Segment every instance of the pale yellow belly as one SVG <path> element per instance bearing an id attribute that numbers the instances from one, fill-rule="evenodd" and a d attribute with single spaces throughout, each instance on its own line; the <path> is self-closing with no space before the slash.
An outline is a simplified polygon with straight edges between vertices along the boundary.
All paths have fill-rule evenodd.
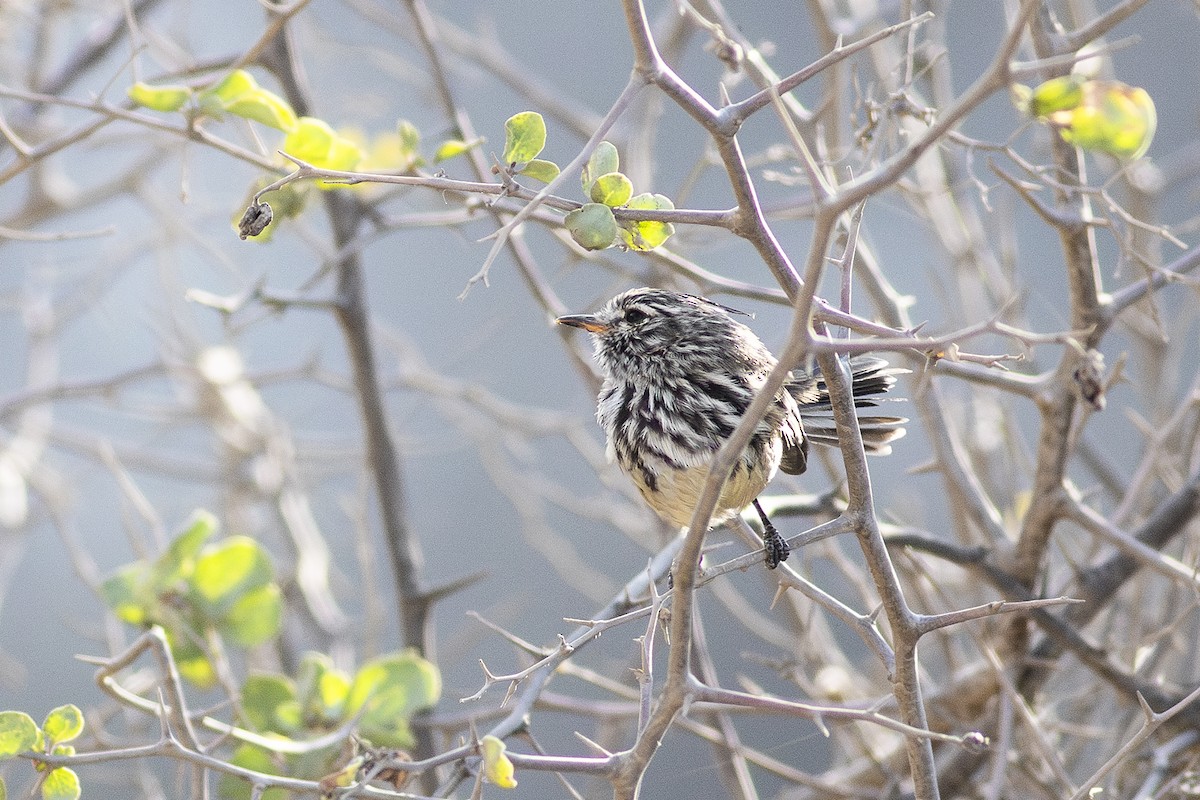
<path id="1" fill-rule="evenodd" d="M 659 516 L 670 523 L 682 527 L 688 526 L 708 476 L 708 465 L 700 465 L 681 470 L 664 470 L 657 475 L 657 491 L 651 491 L 641 479 L 636 470 L 631 475 L 646 501 Z M 771 477 L 770 470 L 766 468 L 747 469 L 743 466 L 734 471 L 725 484 L 711 519 L 710 526 L 714 526 L 730 518 L 747 506 L 762 492 Z"/>

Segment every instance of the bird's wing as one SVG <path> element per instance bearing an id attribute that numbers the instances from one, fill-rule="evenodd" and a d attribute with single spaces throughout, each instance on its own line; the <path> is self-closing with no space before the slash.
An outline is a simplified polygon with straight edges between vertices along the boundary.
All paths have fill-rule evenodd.
<path id="1" fill-rule="evenodd" d="M 783 404 L 787 412 L 782 423 L 780 431 L 783 445 L 780 467 L 786 474 L 799 475 L 806 471 L 807 465 L 808 441 L 801 418 L 799 407 L 792 395 L 785 389 L 781 394 Z"/>

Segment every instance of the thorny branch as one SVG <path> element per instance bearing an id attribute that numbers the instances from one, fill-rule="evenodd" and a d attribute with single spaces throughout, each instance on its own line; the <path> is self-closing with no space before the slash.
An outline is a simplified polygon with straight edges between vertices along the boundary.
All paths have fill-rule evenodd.
<path id="1" fill-rule="evenodd" d="M 1200 256 L 1187 245 L 1193 226 L 1162 223 L 1145 187 L 1110 166 L 1050 135 L 1050 164 L 1038 165 L 1028 127 L 993 145 L 957 130 L 1012 83 L 1063 74 L 1089 57 L 1081 50 L 1150 4 L 1125 0 L 1093 16 L 1059 20 L 1041 0 L 1016 2 L 985 69 L 959 94 L 946 20 L 902 2 L 896 17 L 843 17 L 819 2 L 807 10 L 824 55 L 804 66 L 777 70 L 792 55 L 743 36 L 732 13 L 716 0 L 674 3 L 675 16 L 654 22 L 641 0 L 622 2 L 633 61 L 626 85 L 600 114 L 558 94 L 551 80 L 511 86 L 580 139 L 560 177 L 539 191 L 493 175 L 483 149 L 468 151 L 469 180 L 422 172 L 400 175 L 323 170 L 285 153 L 293 169 L 236 138 L 98 97 L 67 96 L 125 43 L 169 53 L 165 40 L 142 34 L 156 0 L 135 0 L 50 70 L 43 62 L 53 25 L 42 22 L 29 78 L 5 74 L 0 85 L 0 184 L 26 186 L 30 200 L 5 207 L 0 247 L 68 244 L 77 237 L 120 235 L 120 225 L 46 233 L 38 229 L 92 203 L 54 194 L 49 175 L 65 156 L 113 131 L 219 155 L 274 180 L 255 195 L 318 179 L 393 187 L 391 196 L 333 190 L 323 195 L 330 226 L 300 289 L 270 288 L 263 273 L 231 291 L 188 290 L 234 336 L 275 315 L 330 311 L 340 325 L 352 379 L 339 381 L 314 368 L 301 373 L 314 384 L 352 391 L 391 563 L 402 641 L 436 656 L 430 618 L 444 591 L 425 588 L 419 546 L 432 535 L 414 527 L 401 473 L 401 425 L 384 403 L 391 387 L 440 404 L 441 420 L 472 438 L 490 477 L 515 506 L 549 507 L 647 539 L 627 484 L 615 485 L 587 428 L 492 394 L 429 363 L 383 357 L 366 266 L 373 246 L 419 225 L 462 228 L 483 217 L 491 226 L 491 248 L 467 286 L 487 282 L 499 256 L 508 254 L 541 315 L 567 311 L 558 294 L 577 273 L 543 266 L 543 242 L 525 237 L 536 226 L 576 269 L 788 306 L 792 316 L 777 368 L 715 461 L 686 537 L 669 539 L 597 614 L 543 648 L 492 622 L 483 625 L 517 651 L 521 666 L 500 674 L 483 663 L 484 681 L 467 706 L 412 721 L 423 740 L 416 760 L 389 765 L 424 777 L 426 793 L 444 795 L 483 774 L 475 725 L 509 741 L 516 770 L 600 776 L 620 799 L 639 796 L 651 760 L 675 730 L 712 745 L 731 796 L 753 798 L 763 769 L 814 797 L 943 796 L 1033 796 L 1045 787 L 1023 768 L 1023 724 L 1057 791 L 1128 786 L 1157 729 L 1186 735 L 1199 727 L 1193 666 L 1176 655 L 1197 629 L 1195 554 L 1186 537 L 1198 513 L 1200 415 L 1192 374 L 1179 403 L 1163 376 L 1195 369 L 1159 296 L 1168 286 L 1192 286 Z M 790 369 L 815 359 L 823 369 L 842 452 L 825 464 L 844 488 L 798 508 L 808 530 L 788 537 L 800 558 L 765 576 L 759 552 L 723 555 L 706 530 L 725 476 Z M 564 190 L 601 138 L 653 143 L 664 99 L 709 138 L 686 185 L 717 174 L 727 207 L 613 212 L 619 220 L 659 220 L 679 226 L 681 243 L 638 258 L 582 252 L 562 235 L 562 215 L 581 205 Z M 215 754 L 227 740 L 302 754 L 345 741 L 353 720 L 313 740 L 278 742 L 211 712 L 191 712 L 165 636 L 155 628 L 99 664 L 98 684 L 113 703 L 160 726 L 157 743 L 37 758 L 55 766 L 165 757 L 190 765 L 194 795 L 204 797 L 208 772 L 235 776 L 263 790 L 318 791 L 317 783 L 244 769 Z M 479 64 L 500 84 L 522 83 L 521 52 L 491 33 L 476 34 L 408 0 L 403 15 L 356 0 L 349 7 L 414 45 L 445 124 L 467 142 L 479 136 L 459 86 Z M 909 402 L 929 457 L 903 478 L 917 487 L 933 473 L 942 491 L 881 489 L 868 466 L 841 355 L 893 352 L 918 372 Z M 0 396 L 0 415 L 19 429 L 0 453 L 0 504 L 10 513 L 15 475 L 41 492 L 69 543 L 59 479 L 26 444 L 18 420 L 51 405 L 102 400 L 117 405 L 157 381 L 183 382 L 189 368 L 164 357 L 98 375 L 37 381 Z M 286 486 L 271 496 L 298 552 L 297 586 L 317 627 L 341 649 L 354 637 L 331 594 L 333 563 L 303 489 L 310 463 L 285 458 Z M 270 5 L 263 29 L 242 52 L 169 71 L 194 81 L 233 66 L 268 67 L 298 112 L 310 108 L 297 22 L 316 19 L 309 2 Z M 831 739 L 835 766 L 816 776 L 744 741 L 746 721 L 765 713 L 814 721 Z M 740 674 L 744 692 L 726 688 L 712 614 L 697 607 L 709 592 L 741 621 L 755 613 L 777 654 L 746 653 L 749 665 L 770 666 L 782 690 Z M 873 209 L 904 202 L 946 254 L 908 297 L 891 248 L 872 242 Z M 43 437 L 53 446 L 105 463 L 140 516 L 162 528 L 124 461 L 218 479 L 200 463 L 173 464 L 141 449 L 113 448 L 57 423 Z M 1062 315 L 1039 315 L 1024 272 L 1037 270 L 1018 246 L 1012 201 L 1059 238 L 1066 296 L 1049 301 Z M 541 438 L 564 441 L 610 492 L 593 505 L 547 477 L 523 475 Z M 548 754 L 532 732 L 547 709 L 606 727 L 585 756 Z M 598 637 L 636 635 L 636 686 L 585 664 Z M 715 270 L 696 243 L 732 233 L 759 257 L 747 274 Z M 691 38 L 703 39 L 725 73 L 711 100 L 685 53 Z M 1142 451 L 1122 459 L 1128 431 L 1103 401 L 1128 391 L 1145 403 L 1124 405 Z M 153 656 L 159 694 L 129 688 L 121 678 L 144 653 Z M 102 187 L 151 204 L 140 167 Z M 428 213 L 391 208 L 402 186 L 446 205 Z M 908 316 L 916 304 L 929 316 L 940 292 L 951 311 L 928 332 Z M 553 675 L 568 676 L 615 700 L 548 690 Z M 832 254 L 841 270 L 839 303 L 823 301 Z M 776 594 L 770 611 L 745 605 L 751 586 Z M 1089 696 L 1043 699 L 1054 678 Z M 1162 749 L 1155 769 L 1160 783 L 1181 751 Z M 1130 366 L 1159 376 L 1145 385 L 1120 383 Z M 298 447 L 279 419 L 273 422 L 275 447 Z M 1036 439 L 1026 447 L 1022 414 L 1039 414 Z M 845 630 L 865 646 L 868 658 L 847 658 Z M 748 150 L 764 125 L 781 144 Z M 761 542 L 740 519 L 732 528 L 755 551 Z M 802 264 L 795 260 L 796 219 L 809 246 Z M 595 378 L 572 344 L 568 354 L 587 383 Z M 1165 241 L 1186 251 L 1168 262 L 1154 248 Z M 925 517 L 934 535 L 892 522 Z M 398 796 L 360 783 L 349 796 Z M 1104 446 L 1085 446 L 1087 426 L 1103 430 Z M 81 551 L 72 556 L 93 584 L 95 568 Z M 481 702 L 494 685 L 506 690 L 498 705 Z M 1117 269 L 1096 234 L 1112 236 Z M 221 664 L 227 692 L 236 694 L 230 664 Z M 1114 72 L 1113 45 L 1096 50 Z M 831 719 L 871 723 L 825 728 Z M 1101 492 L 1082 484 L 1100 474 Z"/>

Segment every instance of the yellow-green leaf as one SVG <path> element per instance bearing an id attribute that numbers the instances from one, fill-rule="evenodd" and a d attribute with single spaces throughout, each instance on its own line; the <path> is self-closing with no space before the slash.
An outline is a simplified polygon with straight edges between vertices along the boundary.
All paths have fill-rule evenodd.
<path id="1" fill-rule="evenodd" d="M 287 791 L 278 787 L 270 788 L 258 795 L 254 794 L 253 787 L 248 781 L 226 774 L 221 776 L 218 783 L 218 796 L 226 800 L 249 800 L 253 797 L 258 797 L 262 800 L 286 800 L 290 796 Z M 241 744 L 233 753 L 230 763 L 243 768 L 270 775 L 281 774 L 281 766 L 269 751 L 257 746 L 249 744 Z"/>
<path id="2" fill-rule="evenodd" d="M 60 767 L 51 770 L 42 783 L 41 790 L 43 800 L 78 800 L 81 795 L 81 787 L 77 774 L 69 768 Z"/>
<path id="3" fill-rule="evenodd" d="M 155 563 L 153 581 L 157 588 L 166 587 L 189 575 L 194 567 L 194 561 L 206 542 L 219 530 L 219 522 L 210 512 L 200 509 L 192 513 L 183 531 L 174 538 L 166 550 Z"/>
<path id="4" fill-rule="evenodd" d="M 176 111 L 183 107 L 193 95 L 192 88 L 182 85 L 170 85 L 154 86 L 137 81 L 127 91 L 128 96 L 137 104 L 143 107 L 162 112 L 171 112 Z"/>
<path id="5" fill-rule="evenodd" d="M 221 631 L 231 638 L 237 644 L 244 647 L 251 647 L 270 640 L 278 634 L 281 627 L 282 617 L 282 606 L 279 587 L 274 582 L 245 593 L 233 604 L 220 627 Z"/>
<path id="6" fill-rule="evenodd" d="M 225 105 L 225 110 L 234 115 L 259 122 L 270 127 L 286 132 L 291 130 L 297 125 L 297 117 L 290 105 L 280 97 L 266 90 L 260 88 L 237 97 Z"/>
<path id="7" fill-rule="evenodd" d="M 1151 144 L 1156 128 L 1156 111 L 1152 100 L 1146 90 L 1113 81 L 1090 81 L 1084 86 L 1085 101 L 1071 112 L 1069 120 L 1061 129 L 1063 139 L 1085 149 L 1098 150 L 1125 159 L 1136 159 L 1143 155 Z"/>
<path id="8" fill-rule="evenodd" d="M 324 672 L 320 677 L 317 684 L 317 696 L 324 707 L 327 717 L 334 718 L 340 715 L 349 694 L 351 683 L 350 677 L 343 670 L 331 669 Z"/>
<path id="9" fill-rule="evenodd" d="M 406 143 L 404 137 L 398 133 L 385 133 L 374 137 L 368 142 L 362 159 L 357 167 L 358 171 L 371 172 L 408 172 L 416 166 L 420 159 L 419 152 Z"/>
<path id="10" fill-rule="evenodd" d="M 356 169 L 363 157 L 363 152 L 356 142 L 343 136 L 335 136 L 324 159 L 312 162 L 314 166 L 324 169 L 343 171 L 352 171 Z M 317 181 L 318 187 L 325 189 L 338 187 L 345 188 L 348 184 L 324 181 Z"/>
<path id="11" fill-rule="evenodd" d="M 1027 100 L 1028 112 L 1034 117 L 1043 117 L 1059 111 L 1073 110 L 1083 102 L 1083 81 L 1077 76 L 1069 75 L 1050 79 L 1033 89 Z"/>
<path id="12" fill-rule="evenodd" d="M 406 721 L 416 712 L 434 705 L 440 697 L 442 686 L 440 674 L 435 665 L 411 651 L 377 658 L 364 664 L 356 674 L 345 700 L 345 714 L 350 715 L 362 712 L 360 725 L 365 736 L 377 745 L 393 747 L 403 747 L 412 745 L 412 735 Z"/>
<path id="13" fill-rule="evenodd" d="M 80 709 L 71 703 L 53 709 L 46 717 L 42 727 L 45 736 L 51 746 L 61 743 L 72 741 L 82 733 L 84 726 L 84 718 Z"/>
<path id="14" fill-rule="evenodd" d="M 273 568 L 269 557 L 264 549 L 253 539 L 243 536 L 234 536 L 208 547 L 197 560 L 189 582 L 194 595 L 202 607 L 210 613 L 224 615 L 244 595 L 269 583 L 273 575 Z"/>
<path id="15" fill-rule="evenodd" d="M 221 81 L 201 94 L 199 98 L 201 109 L 207 114 L 219 117 L 225 112 L 253 120 L 289 133 L 298 122 L 295 112 L 286 100 L 260 86 L 249 72 L 240 69 L 232 72 Z"/>
<path id="16" fill-rule="evenodd" d="M 181 676 L 188 681 L 201 689 L 209 689 L 217 683 L 217 676 L 214 668 L 209 660 L 202 653 L 196 652 L 183 656 L 176 656 L 176 665 Z"/>
<path id="17" fill-rule="evenodd" d="M 0 759 L 9 758 L 19 753 L 30 751 L 35 747 L 40 731 L 32 718 L 23 712 L 13 711 L 0 712 Z"/>
<path id="18" fill-rule="evenodd" d="M 254 91 L 260 87 L 250 73 L 241 69 L 233 71 L 219 83 L 208 89 L 206 93 L 220 100 L 223 105 L 232 101 L 243 94 Z"/>
<path id="19" fill-rule="evenodd" d="M 541 159 L 531 159 L 520 172 L 521 175 L 547 184 L 554 180 L 560 173 L 560 168 L 553 162 Z"/>
<path id="20" fill-rule="evenodd" d="M 594 180 L 591 187 L 590 197 L 593 202 L 600 203 L 610 207 L 618 207 L 626 204 L 632 196 L 632 185 L 630 181 L 623 173 L 614 172 L 602 175 Z"/>
<path id="21" fill-rule="evenodd" d="M 618 227 L 610 207 L 600 203 L 587 203 L 580 208 L 569 212 L 564 219 L 564 224 L 574 240 L 582 247 L 588 250 L 599 250 L 611 246 L 617 238 Z"/>
<path id="22" fill-rule="evenodd" d="M 647 251 L 662 245 L 674 232 L 673 223 L 649 220 L 643 221 L 620 220 L 618 233 L 625 245 L 634 251 Z M 673 201 L 661 194 L 642 193 L 630 199 L 627 208 L 641 210 L 674 210 Z"/>
<path id="23" fill-rule="evenodd" d="M 348 787 L 356 782 L 359 771 L 365 763 L 365 757 L 360 755 L 353 758 L 339 769 L 322 777 L 319 782 L 322 792 L 332 796 L 332 789 Z"/>
<path id="24" fill-rule="evenodd" d="M 264 673 L 253 673 L 246 678 L 241 690 L 242 708 L 253 729 L 260 732 L 271 731 L 282 733 L 291 732 L 281 726 L 278 711 L 279 707 L 287 702 L 294 701 L 296 696 L 294 683 L 289 679 L 280 675 Z"/>
<path id="25" fill-rule="evenodd" d="M 405 152 L 414 155 L 419 153 L 421 137 L 419 129 L 412 122 L 402 119 L 397 122 L 397 133 L 399 137 L 401 149 Z"/>
<path id="26" fill-rule="evenodd" d="M 337 135 L 329 125 L 322 120 L 310 117 L 302 117 L 285 138 L 282 149 L 287 154 L 314 165 L 326 159 Z"/>
<path id="27" fill-rule="evenodd" d="M 101 596 L 117 617 L 128 624 L 139 626 L 148 624 L 151 610 L 150 606 L 155 602 L 150 566 L 140 561 L 124 566 L 101 583 Z"/>
<path id="28" fill-rule="evenodd" d="M 505 123 L 506 141 L 502 160 L 506 164 L 523 164 L 536 158 L 544 148 L 546 139 L 546 127 L 543 117 L 535 112 L 521 112 L 509 118 Z"/>
<path id="29" fill-rule="evenodd" d="M 581 182 L 584 194 L 590 198 L 592 184 L 598 176 L 619 172 L 619 156 L 615 145 L 607 141 L 601 141 L 593 151 L 581 173 Z"/>
<path id="30" fill-rule="evenodd" d="M 463 154 L 484 141 L 484 138 L 477 138 L 471 142 L 467 142 L 457 139 L 446 140 L 440 145 L 434 155 L 434 162 L 440 162 Z"/>
<path id="31" fill-rule="evenodd" d="M 486 735 L 480 741 L 484 767 L 484 775 L 489 782 L 506 789 L 516 788 L 517 784 L 514 766 L 506 754 L 506 744 L 498 738 L 492 735 Z"/>

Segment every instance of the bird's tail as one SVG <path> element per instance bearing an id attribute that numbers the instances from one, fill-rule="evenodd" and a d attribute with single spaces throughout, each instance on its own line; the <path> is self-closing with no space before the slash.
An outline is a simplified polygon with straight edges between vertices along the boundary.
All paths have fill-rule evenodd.
<path id="1" fill-rule="evenodd" d="M 884 398 L 876 396 L 889 392 L 896 382 L 896 375 L 909 373 L 907 369 L 889 366 L 887 361 L 874 356 L 859 356 L 851 359 L 852 387 L 859 424 L 866 452 L 871 454 L 885 455 L 891 452 L 890 442 L 905 436 L 908 419 L 903 417 L 862 411 L 866 409 L 876 409 L 888 402 L 901 402 L 904 398 Z M 788 388 L 800 407 L 805 433 L 810 441 L 827 446 L 838 446 L 837 430 L 833 420 L 828 388 L 819 369 L 814 366 L 813 370 L 789 384 Z"/>

